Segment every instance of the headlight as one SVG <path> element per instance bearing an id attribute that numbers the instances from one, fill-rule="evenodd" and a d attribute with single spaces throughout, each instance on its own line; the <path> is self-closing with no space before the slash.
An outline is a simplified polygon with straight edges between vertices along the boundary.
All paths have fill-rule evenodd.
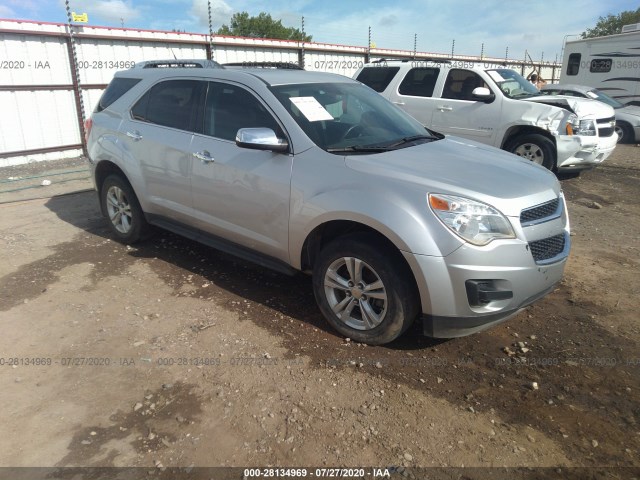
<path id="1" fill-rule="evenodd" d="M 509 220 L 497 210 L 490 205 L 462 197 L 440 194 L 428 194 L 428 201 L 431 209 L 443 224 L 456 234 L 468 242 L 479 246 L 486 245 L 495 239 L 515 238 L 515 234 Z"/>
<path id="2" fill-rule="evenodd" d="M 594 120 L 581 120 L 573 122 L 573 132 L 575 135 L 588 136 L 596 136 L 596 126 Z"/>
<path id="3" fill-rule="evenodd" d="M 578 121 L 578 116 L 574 114 L 570 114 L 568 118 L 567 117 L 566 130 L 566 134 L 569 135 L 574 135 L 574 125 L 577 126 L 579 122 Z"/>

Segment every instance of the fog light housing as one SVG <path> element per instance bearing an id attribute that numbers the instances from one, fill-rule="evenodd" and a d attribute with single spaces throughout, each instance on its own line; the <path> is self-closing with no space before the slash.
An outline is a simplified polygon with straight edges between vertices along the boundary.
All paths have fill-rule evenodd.
<path id="1" fill-rule="evenodd" d="M 499 287 L 496 280 L 467 280 L 465 283 L 469 305 L 472 307 L 482 307 L 494 301 L 513 299 L 513 291 Z"/>

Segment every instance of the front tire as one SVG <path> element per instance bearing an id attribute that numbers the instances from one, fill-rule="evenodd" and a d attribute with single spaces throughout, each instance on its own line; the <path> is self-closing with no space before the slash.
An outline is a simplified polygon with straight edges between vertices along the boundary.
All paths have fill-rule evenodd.
<path id="1" fill-rule="evenodd" d="M 331 326 L 344 336 L 359 342 L 374 345 L 384 344 L 395 340 L 411 326 L 420 311 L 419 296 L 410 270 L 398 252 L 390 253 L 390 246 L 380 241 L 374 241 L 370 235 L 356 234 L 334 240 L 322 249 L 314 266 L 313 275 L 313 287 L 315 297 L 321 311 Z"/>
<path id="2" fill-rule="evenodd" d="M 617 122 L 615 126 L 615 132 L 618 136 L 618 143 L 623 144 L 633 143 L 635 139 L 634 138 L 634 132 L 631 126 L 624 122 Z"/>
<path id="3" fill-rule="evenodd" d="M 543 166 L 552 171 L 556 166 L 556 148 L 552 141 L 540 134 L 526 134 L 517 137 L 506 144 L 505 150 Z"/>
<path id="4" fill-rule="evenodd" d="M 108 220 L 109 227 L 120 242 L 127 244 L 132 244 L 146 237 L 149 231 L 149 226 L 146 220 L 138 200 L 132 188 L 128 182 L 119 175 L 114 174 L 108 176 L 103 182 L 101 190 L 101 204 L 102 210 Z"/>

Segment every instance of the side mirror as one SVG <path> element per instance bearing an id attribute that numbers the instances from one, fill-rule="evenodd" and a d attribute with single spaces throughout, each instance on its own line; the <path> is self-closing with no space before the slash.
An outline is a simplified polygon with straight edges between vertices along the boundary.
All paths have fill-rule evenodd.
<path id="1" fill-rule="evenodd" d="M 492 103 L 495 99 L 495 95 L 488 88 L 484 87 L 476 87 L 472 92 L 472 99 L 486 103 Z"/>
<path id="2" fill-rule="evenodd" d="M 236 137 L 236 145 L 243 148 L 280 152 L 286 152 L 289 148 L 288 142 L 286 140 L 278 138 L 273 130 L 269 128 L 243 128 L 238 130 Z"/>

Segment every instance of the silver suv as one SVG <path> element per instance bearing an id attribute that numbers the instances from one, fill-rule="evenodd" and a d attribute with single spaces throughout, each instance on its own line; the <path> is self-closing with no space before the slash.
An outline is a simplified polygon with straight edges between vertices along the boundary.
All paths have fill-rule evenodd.
<path id="1" fill-rule="evenodd" d="M 368 87 L 346 77 L 325 73 L 270 69 L 225 69 L 210 61 L 146 62 L 116 74 L 87 124 L 89 157 L 101 207 L 116 238 L 129 244 L 145 237 L 152 224 L 286 273 L 311 273 L 315 298 L 326 319 L 339 333 L 362 343 L 383 344 L 398 338 L 418 317 L 422 317 L 424 334 L 437 337 L 456 337 L 479 331 L 516 314 L 520 309 L 547 294 L 561 278 L 570 247 L 568 214 L 560 186 L 552 172 L 516 156 L 476 142 L 435 134 Z"/>

